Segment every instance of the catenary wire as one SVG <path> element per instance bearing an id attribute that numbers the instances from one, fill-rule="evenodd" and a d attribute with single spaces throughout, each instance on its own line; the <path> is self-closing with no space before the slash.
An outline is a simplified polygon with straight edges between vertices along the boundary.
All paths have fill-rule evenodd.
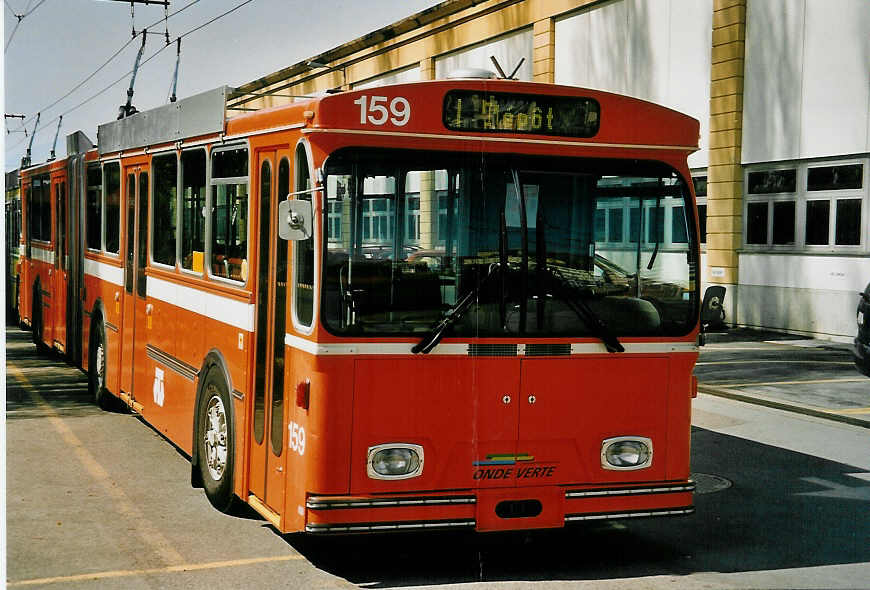
<path id="1" fill-rule="evenodd" d="M 132 73 L 132 69 L 96 93 L 60 114 L 33 131 L 34 135 L 38 130 L 49 126 L 56 122 L 60 116 L 64 116 L 93 100 L 119 83 L 124 80 Z M 254 0 L 245 0 L 245 1 L 226 11 L 214 17 L 208 21 L 186 32 L 179 36 L 181 39 L 196 32 L 252 2 Z M 153 59 L 172 44 L 163 46 L 147 58 L 140 64 L 140 68 Z M 7 147 L 7 151 L 14 150 L 23 143 L 26 138 L 24 138 L 11 147 Z M 194 0 L 196 3 L 200 0 Z"/>
<path id="2" fill-rule="evenodd" d="M 140 33 L 130 39 L 125 43 L 111 56 L 100 66 L 69 91 L 49 105 L 39 109 L 39 112 L 45 112 L 52 108 L 75 92 L 90 80 L 117 57 L 125 49 L 142 33 Z M 179 9 L 169 14 L 166 18 L 170 18 L 186 10 L 202 0 L 193 0 Z M 35 118 L 32 115 L 21 123 L 21 128 L 15 131 L 22 129 Z M 152 28 L 165 19 L 159 19 L 144 29 Z"/>
<path id="3" fill-rule="evenodd" d="M 13 16 L 17 17 L 17 22 L 11 33 L 9 38 L 6 43 L 4 49 L 8 49 L 23 19 L 30 15 L 47 0 L 40 0 L 34 7 L 28 10 L 26 7 L 24 14 L 18 15 L 13 12 Z M 11 9 L 7 2 L 7 7 Z"/>

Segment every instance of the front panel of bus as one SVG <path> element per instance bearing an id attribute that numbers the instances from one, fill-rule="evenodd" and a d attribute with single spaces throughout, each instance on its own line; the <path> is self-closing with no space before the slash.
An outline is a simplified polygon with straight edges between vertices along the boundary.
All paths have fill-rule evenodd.
<path id="1" fill-rule="evenodd" d="M 685 174 L 685 154 L 622 158 L 602 151 L 568 157 L 565 150 L 520 154 L 516 148 L 426 149 L 427 143 L 409 141 L 400 150 L 369 143 L 329 149 L 323 166 L 320 214 L 322 254 L 319 311 L 323 375 L 311 382 L 311 400 L 337 404 L 312 422 L 308 441 L 332 447 L 322 455 L 310 447 L 320 461 L 349 442 L 350 457 L 336 462 L 350 471 L 346 491 L 340 488 L 341 472 L 313 476 L 308 491 L 307 530 L 314 532 L 355 532 L 415 523 L 475 526 L 477 530 L 551 527 L 597 515 L 691 512 L 691 484 L 688 480 L 689 422 L 698 302 L 698 251 L 693 201 Z M 371 498 L 386 494 L 417 498 L 393 512 L 369 510 Z M 349 440 L 320 431 L 333 421 L 352 428 Z"/>

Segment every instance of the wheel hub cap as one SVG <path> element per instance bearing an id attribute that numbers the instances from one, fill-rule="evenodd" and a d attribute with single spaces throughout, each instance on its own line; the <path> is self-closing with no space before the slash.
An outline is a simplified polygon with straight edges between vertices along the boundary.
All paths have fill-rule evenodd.
<path id="1" fill-rule="evenodd" d="M 205 459 L 209 473 L 215 481 L 220 480 L 225 470 L 227 462 L 227 422 L 225 409 L 219 395 L 212 395 L 208 402 L 206 410 L 206 420 L 204 438 Z"/>

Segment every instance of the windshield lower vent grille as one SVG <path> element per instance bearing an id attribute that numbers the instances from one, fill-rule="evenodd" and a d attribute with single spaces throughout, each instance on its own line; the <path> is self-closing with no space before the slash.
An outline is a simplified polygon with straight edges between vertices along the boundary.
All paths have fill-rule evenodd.
<path id="1" fill-rule="evenodd" d="M 565 344 L 527 344 L 525 350 L 526 356 L 562 356 L 571 354 L 571 343 Z"/>
<path id="2" fill-rule="evenodd" d="M 468 344 L 468 356 L 517 356 L 517 344 Z"/>

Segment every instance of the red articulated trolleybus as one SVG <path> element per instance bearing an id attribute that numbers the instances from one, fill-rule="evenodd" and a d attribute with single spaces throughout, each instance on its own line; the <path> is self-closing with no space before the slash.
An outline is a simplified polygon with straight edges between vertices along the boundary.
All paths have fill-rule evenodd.
<path id="1" fill-rule="evenodd" d="M 580 88 L 490 79 L 457 78 L 338 93 L 226 118 L 226 87 L 100 126 L 96 150 L 81 132 L 68 137 L 68 159 L 21 171 L 25 231 L 21 311 L 39 344 L 60 349 L 87 371 L 95 400 L 103 406 L 116 395 L 191 457 L 193 481 L 221 511 L 241 497 L 282 532 L 343 533 L 466 528 L 481 531 L 561 527 L 576 521 L 690 514 L 694 484 L 689 478 L 690 411 L 699 333 L 698 228 L 687 157 L 697 146 L 699 122 L 674 111 L 633 98 Z"/>

